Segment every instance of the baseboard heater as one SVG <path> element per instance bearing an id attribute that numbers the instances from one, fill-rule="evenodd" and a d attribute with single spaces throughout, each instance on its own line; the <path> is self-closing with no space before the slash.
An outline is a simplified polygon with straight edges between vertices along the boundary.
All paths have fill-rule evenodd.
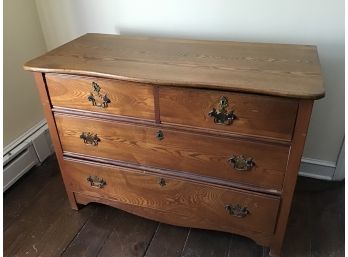
<path id="1" fill-rule="evenodd" d="M 4 148 L 3 161 L 3 191 L 5 191 L 34 166 L 39 165 L 50 155 L 53 153 L 53 149 L 48 132 L 46 121 L 42 121 Z"/>

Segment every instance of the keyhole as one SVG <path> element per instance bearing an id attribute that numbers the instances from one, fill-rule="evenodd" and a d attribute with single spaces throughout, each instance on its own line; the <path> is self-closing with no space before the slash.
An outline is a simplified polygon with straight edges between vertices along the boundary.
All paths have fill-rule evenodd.
<path id="1" fill-rule="evenodd" d="M 160 130 L 156 132 L 156 138 L 159 140 L 163 140 L 164 139 L 164 135 L 162 131 Z"/>
<path id="2" fill-rule="evenodd" d="M 162 188 L 163 187 L 166 185 L 166 182 L 164 178 L 161 178 L 159 184 Z"/>

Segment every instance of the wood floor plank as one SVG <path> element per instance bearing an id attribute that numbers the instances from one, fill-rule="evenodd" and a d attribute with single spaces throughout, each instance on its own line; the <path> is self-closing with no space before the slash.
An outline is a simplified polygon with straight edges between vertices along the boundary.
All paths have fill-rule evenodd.
<path id="1" fill-rule="evenodd" d="M 84 208 L 78 212 L 76 210 L 72 210 L 69 203 L 67 198 L 66 204 L 64 208 L 66 210 L 54 224 L 48 229 L 40 243 L 37 245 L 38 253 L 40 254 L 36 255 L 41 257 L 52 256 L 60 256 L 65 249 L 69 244 L 75 237 L 80 230 L 96 209 L 93 206 Z"/>
<path id="2" fill-rule="evenodd" d="M 16 221 L 22 211 L 26 208 L 30 207 L 38 194 L 43 188 L 49 182 L 59 176 L 59 169 L 58 169 L 56 157 L 52 155 L 40 166 L 36 167 L 31 170 L 18 181 L 10 188 L 4 193 L 3 204 L 4 211 L 3 212 L 3 230 L 5 230 L 12 224 Z"/>
<path id="3" fill-rule="evenodd" d="M 230 239 L 230 234 L 216 231 L 212 231 L 196 229 L 191 229 L 184 248 L 183 250 L 182 257 L 224 257 L 228 256 L 229 245 Z"/>
<path id="4" fill-rule="evenodd" d="M 297 192 L 294 196 L 293 200 L 292 209 L 289 218 L 285 237 L 283 247 L 283 257 L 297 257 L 310 256 L 311 240 L 311 230 L 309 220 L 310 219 L 309 214 L 310 202 L 309 204 L 308 194 L 305 192 Z"/>
<path id="5" fill-rule="evenodd" d="M 311 193 L 310 198 L 310 215 L 311 219 L 310 223 L 312 228 L 311 239 L 311 257 L 341 257 L 345 256 L 345 242 L 344 238 L 345 232 L 345 197 L 344 182 L 326 182 L 318 181 L 321 185 L 317 191 Z"/>
<path id="6" fill-rule="evenodd" d="M 40 167 L 36 167 L 4 195 L 4 218 L 8 224 L 4 231 L 4 256 L 13 257 L 31 256 L 52 257 L 59 256 L 63 252 L 65 256 L 84 256 L 115 257 L 140 256 L 153 257 L 157 256 L 172 257 L 208 257 L 212 256 L 225 257 L 256 257 L 260 256 L 259 247 L 252 241 L 246 238 L 218 232 L 194 229 L 189 230 L 162 224 L 141 218 L 113 208 L 96 204 L 90 204 L 77 212 L 70 209 L 56 160 L 54 157 Z M 344 182 L 339 183 L 318 181 L 311 179 L 300 178 L 295 194 L 292 213 L 290 217 L 284 247 L 282 253 L 284 257 L 310 256 L 315 257 L 340 257 L 344 255 Z M 89 249 L 87 253 L 76 250 L 87 245 Z M 182 247 L 182 253 L 178 255 L 178 251 Z M 80 245 L 74 245 L 79 239 Z M 71 249 L 75 249 L 75 255 Z"/>
<path id="7" fill-rule="evenodd" d="M 262 247 L 258 245 L 252 240 L 248 238 L 236 235 L 231 235 L 230 238 L 229 248 L 227 257 L 241 257 L 239 256 L 246 257 L 263 257 L 263 247 Z"/>
<path id="8" fill-rule="evenodd" d="M 161 223 L 155 234 L 153 239 L 150 244 L 146 253 L 145 257 L 180 257 L 186 241 L 189 232 L 189 228 L 185 228 L 181 227 L 173 226 Z"/>
<path id="9" fill-rule="evenodd" d="M 19 256 L 23 256 L 30 257 L 35 257 L 60 256 L 61 254 L 67 246 L 74 238 L 81 228 L 86 222 L 91 215 L 93 214 L 94 208 L 84 208 L 78 212 L 71 209 L 71 208 L 67 198 L 66 201 L 62 207 L 63 212 L 57 215 L 58 219 L 48 227 L 45 233 L 39 238 L 35 242 L 35 244 L 24 247 L 19 253 L 18 251 Z"/>
<path id="10" fill-rule="evenodd" d="M 159 223 L 149 220 L 124 212 L 123 211 L 121 218 L 117 222 L 110 236 L 101 251 L 98 255 L 98 257 L 113 257 L 117 256 L 128 257 L 140 257 L 144 256 L 149 245 L 158 227 Z"/>
<path id="11" fill-rule="evenodd" d="M 67 198 L 60 175 L 56 179 L 51 181 L 37 196 L 30 207 L 25 209 L 19 216 L 17 221 L 15 222 L 4 231 L 4 256 L 12 257 L 20 254 L 24 248 L 31 247 L 35 250 L 33 245 L 42 238 L 48 227 L 57 220 L 62 210 L 62 207 L 67 200 Z"/>
<path id="12" fill-rule="evenodd" d="M 89 257 L 93 257 L 97 256 L 102 247 L 112 231 L 113 228 L 120 216 L 120 211 L 111 207 L 102 205 L 96 205 L 96 210 L 93 216 L 89 219 L 81 230 L 63 253 L 61 256 L 63 257 L 80 256 Z"/>

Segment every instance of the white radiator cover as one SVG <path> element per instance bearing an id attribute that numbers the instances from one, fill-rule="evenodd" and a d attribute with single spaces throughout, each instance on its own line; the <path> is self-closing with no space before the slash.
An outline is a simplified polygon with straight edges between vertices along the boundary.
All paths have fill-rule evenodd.
<path id="1" fill-rule="evenodd" d="M 54 152 L 52 144 L 48 132 L 48 128 L 45 119 L 36 125 L 4 148 L 3 163 L 3 191 L 5 191 L 12 185 L 21 177 L 35 165 L 39 165 L 49 156 Z"/>

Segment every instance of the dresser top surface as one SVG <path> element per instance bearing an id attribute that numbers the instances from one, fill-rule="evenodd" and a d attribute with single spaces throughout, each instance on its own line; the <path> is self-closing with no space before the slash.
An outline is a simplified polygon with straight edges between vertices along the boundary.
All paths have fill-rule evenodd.
<path id="1" fill-rule="evenodd" d="M 231 91 L 263 94 L 297 98 L 317 99 L 323 97 L 325 93 L 316 46 L 260 43 L 250 43 L 226 41 L 214 41 L 122 36 L 103 34 L 86 34 L 78 38 L 26 63 L 23 68 L 32 71 L 61 73 L 103 77 L 154 84 L 217 89 Z"/>

